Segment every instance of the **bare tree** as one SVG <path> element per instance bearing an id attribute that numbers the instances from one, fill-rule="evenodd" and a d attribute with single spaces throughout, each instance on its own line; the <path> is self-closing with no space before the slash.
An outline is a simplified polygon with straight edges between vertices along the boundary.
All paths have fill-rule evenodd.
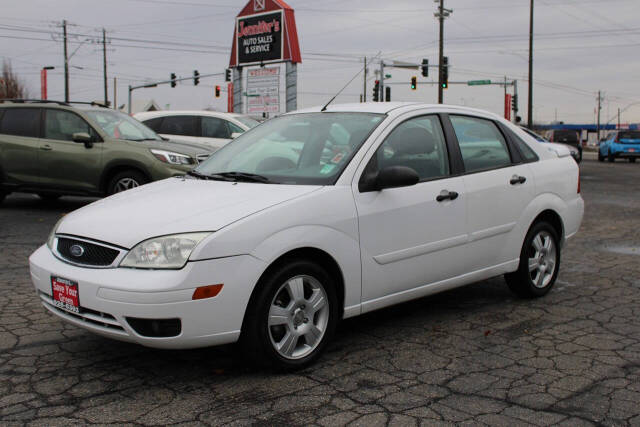
<path id="1" fill-rule="evenodd" d="M 0 76 L 0 99 L 9 99 L 28 98 L 28 93 L 23 83 L 13 71 L 9 61 L 3 61 L 2 72 Z"/>

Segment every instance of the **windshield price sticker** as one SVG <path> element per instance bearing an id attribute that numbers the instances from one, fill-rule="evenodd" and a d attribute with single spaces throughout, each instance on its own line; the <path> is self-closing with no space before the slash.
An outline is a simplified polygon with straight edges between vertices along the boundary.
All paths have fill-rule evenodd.
<path id="1" fill-rule="evenodd" d="M 74 282 L 63 278 L 55 277 L 51 277 L 53 304 L 59 308 L 76 313 L 79 313 L 79 295 L 77 282 Z"/>

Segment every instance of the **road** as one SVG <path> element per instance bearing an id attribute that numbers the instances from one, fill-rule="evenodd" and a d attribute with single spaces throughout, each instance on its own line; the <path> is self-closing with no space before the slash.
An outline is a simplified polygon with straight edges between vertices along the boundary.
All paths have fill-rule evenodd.
<path id="1" fill-rule="evenodd" d="M 342 322 L 330 349 L 314 366 L 293 374 L 279 374 L 245 366 L 233 346 L 184 351 L 161 351 L 105 339 L 60 322 L 40 307 L 29 279 L 27 257 L 47 236 L 58 217 L 91 201 L 67 197 L 49 205 L 29 195 L 10 195 L 0 209 L 0 364 L 0 418 L 3 424 L 190 424 L 341 425 L 431 425 L 443 422 L 485 424 L 640 425 L 640 200 L 637 190 L 640 179 L 640 165 L 620 162 L 609 164 L 586 159 L 582 165 L 582 191 L 587 207 L 580 233 L 565 246 L 558 282 L 550 294 L 539 300 L 517 300 L 500 277 Z"/>

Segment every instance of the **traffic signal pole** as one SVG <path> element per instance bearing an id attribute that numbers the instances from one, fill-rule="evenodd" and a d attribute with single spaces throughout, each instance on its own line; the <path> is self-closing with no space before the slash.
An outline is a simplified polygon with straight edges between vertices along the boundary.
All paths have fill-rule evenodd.
<path id="1" fill-rule="evenodd" d="M 194 81 L 194 75 L 189 77 L 185 77 L 154 82 L 147 83 L 143 85 L 134 86 L 128 85 L 128 113 L 130 116 L 132 112 L 131 110 L 132 94 L 133 90 L 143 88 L 147 88 L 156 87 L 163 84 L 169 84 L 181 81 L 190 80 Z M 211 73 L 209 74 L 201 74 L 196 77 L 200 78 L 219 76 L 225 75 L 225 73 Z"/>

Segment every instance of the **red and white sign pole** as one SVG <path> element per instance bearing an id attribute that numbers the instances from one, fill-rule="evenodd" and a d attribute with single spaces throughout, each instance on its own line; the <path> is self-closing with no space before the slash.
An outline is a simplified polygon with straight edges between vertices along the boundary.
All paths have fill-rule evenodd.
<path id="1" fill-rule="evenodd" d="M 509 121 L 511 120 L 512 96 L 511 94 L 505 94 L 504 105 L 504 118 Z"/>
<path id="2" fill-rule="evenodd" d="M 47 100 L 47 69 L 43 68 L 42 70 L 41 68 L 41 99 L 43 100 Z"/>
<path id="3" fill-rule="evenodd" d="M 228 96 L 228 110 L 229 114 L 234 112 L 233 89 L 233 83 L 229 81 L 227 90 Z"/>

